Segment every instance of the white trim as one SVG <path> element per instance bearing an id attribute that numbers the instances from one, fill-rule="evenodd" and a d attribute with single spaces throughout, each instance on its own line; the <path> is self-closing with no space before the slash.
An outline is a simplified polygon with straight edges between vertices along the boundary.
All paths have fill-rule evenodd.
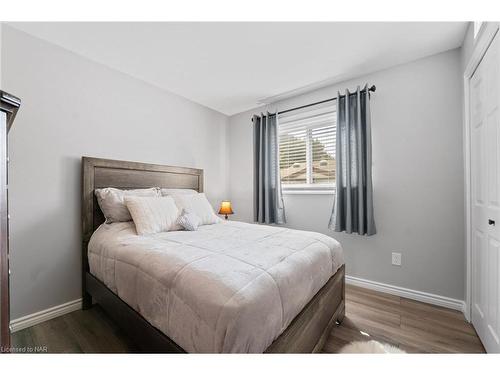
<path id="1" fill-rule="evenodd" d="M 474 21 L 473 23 L 472 21 L 473 33 L 473 38 L 474 42 L 479 39 L 480 39 L 485 28 L 485 22 L 481 21 L 477 22 L 478 21 Z M 479 29 L 477 29 L 477 24 L 479 24 Z"/>
<path id="2" fill-rule="evenodd" d="M 82 308 L 82 298 L 72 301 L 56 306 L 31 314 L 15 319 L 10 322 L 11 332 L 15 332 L 58 317 L 72 312 L 78 310 Z"/>
<path id="3" fill-rule="evenodd" d="M 305 183 L 301 184 L 290 184 L 282 183 L 282 190 L 285 191 L 302 191 L 306 190 L 313 191 L 326 191 L 335 192 L 336 187 L 334 183 L 327 184 L 323 183 L 315 183 L 309 184 Z"/>
<path id="4" fill-rule="evenodd" d="M 282 189 L 293 190 L 307 189 L 312 190 L 333 190 L 336 188 L 334 183 L 327 184 L 325 183 L 317 183 L 309 184 L 305 183 L 299 184 L 290 184 L 282 183 Z"/>
<path id="5" fill-rule="evenodd" d="M 335 185 L 331 184 L 282 184 L 282 194 L 285 195 L 301 194 L 308 195 L 313 195 L 318 194 L 323 195 L 325 194 L 330 195 L 334 195 L 336 191 Z"/>
<path id="6" fill-rule="evenodd" d="M 465 302 L 461 300 L 451 298 L 434 294 L 414 290 L 364 279 L 351 276 L 346 276 L 346 283 L 352 285 L 385 293 L 418 301 L 459 311 L 464 312 L 465 306 Z"/>
<path id="7" fill-rule="evenodd" d="M 282 195 L 332 195 L 336 194 L 334 189 L 325 190 L 327 189 L 321 190 L 317 190 L 297 189 L 291 189 L 289 190 L 284 190 L 282 191 Z"/>
<path id="8" fill-rule="evenodd" d="M 483 57 L 496 34 L 499 28 L 499 22 L 483 22 L 476 39 L 474 41 L 473 51 L 464 71 L 463 77 L 464 83 L 464 119 L 463 123 L 464 145 L 465 193 L 465 200 L 466 218 L 465 222 L 466 244 L 466 280 L 465 303 L 464 315 L 469 322 L 471 321 L 472 301 L 472 265 L 471 204 L 471 180 L 470 129 L 470 115 L 469 102 L 470 88 L 469 81 Z"/>
<path id="9" fill-rule="evenodd" d="M 346 276 L 346 283 L 364 288 L 423 302 L 464 312 L 466 305 L 464 301 L 425 292 L 418 291 L 383 283 L 373 281 L 351 276 Z M 11 332 L 15 332 L 58 317 L 81 309 L 82 307 L 82 298 L 72 301 L 12 320 L 10 324 Z"/>

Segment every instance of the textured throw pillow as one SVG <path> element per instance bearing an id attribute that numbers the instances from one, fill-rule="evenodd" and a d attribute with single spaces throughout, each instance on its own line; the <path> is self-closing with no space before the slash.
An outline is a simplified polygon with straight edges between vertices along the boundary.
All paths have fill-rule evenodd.
<path id="1" fill-rule="evenodd" d="M 136 229 L 138 235 L 145 235 L 176 230 L 176 223 L 179 215 L 179 211 L 172 197 L 125 197 L 125 202 L 128 209 L 134 222 Z"/>
<path id="2" fill-rule="evenodd" d="M 193 213 L 200 218 L 200 225 L 204 225 L 213 224 L 221 222 L 221 219 L 215 214 L 213 209 L 206 197 L 204 193 L 198 193 L 196 194 L 189 194 L 173 195 L 175 202 L 180 210 L 185 209 Z"/>
<path id="3" fill-rule="evenodd" d="M 99 205 L 105 217 L 107 223 L 131 221 L 132 219 L 128 209 L 127 209 L 123 198 L 131 196 L 150 197 L 159 197 L 160 195 L 159 188 L 138 189 L 130 190 L 122 190 L 114 188 L 104 188 L 102 189 L 96 189 L 95 193 Z"/>
<path id="4" fill-rule="evenodd" d="M 182 213 L 177 220 L 177 224 L 178 224 L 186 230 L 191 231 L 196 231 L 201 221 L 199 217 L 195 214 L 189 210 L 183 209 Z"/>

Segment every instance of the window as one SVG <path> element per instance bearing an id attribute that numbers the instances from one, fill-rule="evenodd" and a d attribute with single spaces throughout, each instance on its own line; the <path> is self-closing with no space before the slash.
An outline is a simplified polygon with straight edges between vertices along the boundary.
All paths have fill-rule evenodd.
<path id="1" fill-rule="evenodd" d="M 283 190 L 287 191 L 314 190 L 332 190 L 335 183 L 336 110 L 335 104 L 331 102 L 318 106 L 310 107 L 304 110 L 293 111 L 283 115 L 279 115 L 278 123 L 279 129 L 280 173 Z"/>

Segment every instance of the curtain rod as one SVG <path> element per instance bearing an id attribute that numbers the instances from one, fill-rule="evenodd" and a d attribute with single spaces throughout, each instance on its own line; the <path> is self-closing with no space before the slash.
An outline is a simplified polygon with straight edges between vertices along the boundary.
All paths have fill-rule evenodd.
<path id="1" fill-rule="evenodd" d="M 337 97 L 333 97 L 335 98 L 332 98 L 324 100 L 309 104 L 301 106 L 296 107 L 282 111 L 280 111 L 276 112 L 276 115 L 282 114 L 301 109 L 316 105 L 322 104 L 328 102 L 337 100 Z M 377 86 L 373 85 L 367 90 L 369 91 L 374 92 L 376 91 L 376 87 Z M 253 117 L 252 120 L 253 122 Z"/>

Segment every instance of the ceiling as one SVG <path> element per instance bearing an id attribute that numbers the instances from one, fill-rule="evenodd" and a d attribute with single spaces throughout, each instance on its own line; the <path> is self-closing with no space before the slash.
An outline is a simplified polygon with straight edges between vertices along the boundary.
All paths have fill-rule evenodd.
<path id="1" fill-rule="evenodd" d="M 467 22 L 413 22 L 407 23 L 381 22 L 343 23 L 339 22 L 319 23 L 105 23 L 8 23 L 13 27 L 55 44 L 107 66 L 221 112 L 230 115 L 254 108 L 266 98 L 270 98 L 302 88 L 310 88 L 323 86 L 458 47 L 462 44 L 467 26 Z"/>

